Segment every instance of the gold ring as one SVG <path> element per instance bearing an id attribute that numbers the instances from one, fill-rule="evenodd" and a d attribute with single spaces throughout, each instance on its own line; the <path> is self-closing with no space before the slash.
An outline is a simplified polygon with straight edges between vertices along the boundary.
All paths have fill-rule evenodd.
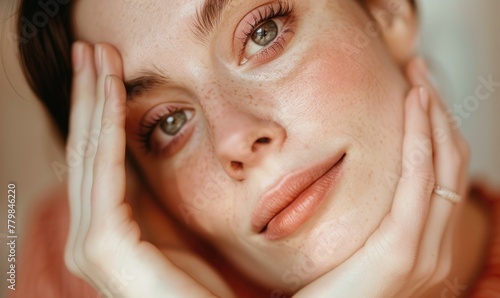
<path id="1" fill-rule="evenodd" d="M 459 203 L 462 199 L 462 197 L 458 194 L 452 191 L 442 187 L 438 186 L 436 186 L 433 191 L 435 194 L 447 199 L 453 203 Z"/>

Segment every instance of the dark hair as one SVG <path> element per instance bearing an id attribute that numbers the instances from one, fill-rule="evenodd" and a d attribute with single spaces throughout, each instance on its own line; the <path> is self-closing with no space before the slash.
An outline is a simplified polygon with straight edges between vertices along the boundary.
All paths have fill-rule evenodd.
<path id="1" fill-rule="evenodd" d="M 71 87 L 72 76 L 71 47 L 74 40 L 71 24 L 71 8 L 74 1 L 68 0 L 50 0 L 46 1 L 26 0 L 20 0 L 17 23 L 18 45 L 21 67 L 30 87 L 43 103 L 56 123 L 62 138 L 66 139 L 68 134 Z"/>

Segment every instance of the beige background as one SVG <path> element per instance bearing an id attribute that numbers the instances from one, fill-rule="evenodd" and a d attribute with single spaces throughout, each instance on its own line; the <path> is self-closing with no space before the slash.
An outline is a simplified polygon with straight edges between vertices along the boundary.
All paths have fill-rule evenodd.
<path id="1" fill-rule="evenodd" d="M 22 231 L 29 221 L 29 215 L 34 202 L 49 188 L 59 181 L 51 168 L 51 163 L 55 161 L 64 162 L 62 146 L 56 142 L 53 133 L 54 129 L 47 119 L 46 113 L 30 92 L 21 74 L 9 34 L 14 32 L 11 25 L 14 0 L 0 0 L 1 33 L 0 90 L 0 237 L 1 256 L 0 264 L 6 263 L 5 226 L 7 184 L 14 181 L 17 185 L 17 226 L 22 246 Z M 429 60 L 440 88 L 451 105 L 463 103 L 469 95 L 473 95 L 478 84 L 478 77 L 492 75 L 495 81 L 500 82 L 500 20 L 497 15 L 500 10 L 500 1 L 494 0 L 473 1 L 469 0 L 420 0 L 422 20 L 422 51 Z M 489 99 L 481 102 L 480 106 L 472 112 L 469 118 L 463 120 L 461 128 L 472 147 L 471 175 L 485 178 L 500 187 L 500 87 Z M 0 281 L 0 297 L 5 287 L 5 279 L 2 273 Z M 3 265 L 0 271 L 5 272 Z"/>
<path id="2" fill-rule="evenodd" d="M 419 2 L 423 19 L 422 28 L 422 51 L 432 64 L 440 88 L 451 107 L 455 104 L 466 104 L 468 96 L 473 96 L 478 85 L 478 77 L 487 77 L 492 75 L 494 81 L 500 83 L 500 19 L 497 15 L 500 11 L 500 0 L 481 0 L 477 1 L 467 0 L 425 0 Z M 481 101 L 478 108 L 471 112 L 469 118 L 462 118 L 463 122 L 460 128 L 469 142 L 472 151 L 471 162 L 471 174 L 475 177 L 486 179 L 500 187 L 500 87 L 496 89 L 489 100 Z"/>
<path id="3" fill-rule="evenodd" d="M 7 184 L 14 181 L 17 185 L 17 205 L 16 220 L 18 235 L 18 254 L 23 244 L 23 230 L 29 222 L 29 215 L 36 200 L 49 188 L 58 182 L 57 178 L 51 168 L 51 162 L 55 160 L 64 161 L 62 146 L 54 141 L 53 130 L 43 108 L 33 96 L 24 80 L 16 58 L 10 33 L 15 32 L 12 28 L 13 17 L 8 18 L 12 12 L 17 1 L 7 0 L 0 0 L 0 28 L 1 32 L 0 49 L 0 151 L 0 224 L 0 298 L 6 289 L 5 268 L 7 257 L 7 248 L 4 236 L 6 232 Z"/>

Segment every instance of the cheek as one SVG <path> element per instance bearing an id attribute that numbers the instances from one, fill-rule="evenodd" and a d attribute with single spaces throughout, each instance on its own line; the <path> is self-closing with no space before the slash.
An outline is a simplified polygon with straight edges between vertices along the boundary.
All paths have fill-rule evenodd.
<path id="1" fill-rule="evenodd" d="M 224 227 L 229 227 L 232 220 L 231 216 L 234 211 L 234 195 L 232 192 L 233 187 L 230 180 L 224 172 L 214 155 L 207 139 L 199 142 L 192 140 L 192 148 L 186 148 L 186 155 L 177 159 L 171 173 L 175 173 L 175 178 L 173 175 L 168 178 L 171 181 L 175 181 L 175 185 L 170 184 L 162 188 L 163 200 L 170 210 L 172 210 L 174 215 L 190 228 L 201 234 L 211 238 L 216 237 Z M 173 194 L 172 185 L 176 191 Z"/>
<path id="2" fill-rule="evenodd" d="M 387 78 L 383 72 L 366 64 L 362 65 L 332 46 L 330 51 L 324 51 L 323 47 L 307 54 L 314 59 L 306 59 L 297 71 L 298 75 L 286 82 L 288 87 L 284 96 L 288 100 L 282 102 L 280 107 L 283 117 L 288 117 L 286 121 L 290 127 L 297 126 L 297 118 L 306 130 L 318 132 L 315 135 L 332 136 L 347 135 L 357 140 L 364 139 L 363 143 L 367 142 L 366 137 L 374 136 L 378 130 L 374 123 L 379 123 L 378 119 L 386 118 L 387 114 L 398 115 L 397 108 L 402 100 L 400 93 L 389 90 L 382 84 Z"/>
<path id="3" fill-rule="evenodd" d="M 305 72 L 310 78 L 309 87 L 314 96 L 317 114 L 323 115 L 324 123 L 329 124 L 324 130 L 332 135 L 347 135 L 355 144 L 359 160 L 364 160 L 371 169 L 365 173 L 381 170 L 394 169 L 396 161 L 395 156 L 400 156 L 404 122 L 404 103 L 408 87 L 407 83 L 400 69 L 390 57 L 387 51 L 377 38 L 375 39 L 358 53 L 354 55 L 343 50 L 339 45 L 354 43 L 354 37 L 337 33 L 336 39 L 327 44 L 322 48 L 317 45 L 317 52 L 313 52 L 312 56 L 317 58 L 305 68 Z"/>

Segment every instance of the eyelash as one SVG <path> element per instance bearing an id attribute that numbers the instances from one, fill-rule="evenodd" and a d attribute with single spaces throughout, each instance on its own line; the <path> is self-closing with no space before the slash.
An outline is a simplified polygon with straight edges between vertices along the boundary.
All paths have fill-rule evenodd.
<path id="1" fill-rule="evenodd" d="M 141 143 L 143 148 L 146 152 L 150 152 L 152 148 L 151 147 L 151 137 L 157 127 L 163 119 L 167 116 L 182 110 L 184 109 L 170 106 L 164 106 L 156 110 L 153 115 L 149 116 L 149 115 L 141 122 L 138 137 L 139 142 Z M 180 133 L 174 137 L 171 142 L 174 142 L 178 137 L 182 136 L 182 133 Z"/>
<path id="2" fill-rule="evenodd" d="M 288 17 L 290 19 L 283 23 L 289 26 L 294 20 L 294 7 L 287 1 L 279 1 L 276 8 L 275 4 L 271 3 L 257 9 L 252 12 L 252 21 L 248 23 L 248 28 L 243 33 L 243 37 L 240 37 L 241 47 L 239 53 L 240 60 L 244 57 L 244 53 L 254 31 L 260 26 L 272 19 Z M 277 53 L 285 48 L 284 34 L 290 33 L 294 33 L 290 27 L 282 30 L 272 43 L 253 55 L 259 58 L 266 58 L 269 54 L 270 51 Z M 240 64 L 244 64 L 241 61 Z"/>

